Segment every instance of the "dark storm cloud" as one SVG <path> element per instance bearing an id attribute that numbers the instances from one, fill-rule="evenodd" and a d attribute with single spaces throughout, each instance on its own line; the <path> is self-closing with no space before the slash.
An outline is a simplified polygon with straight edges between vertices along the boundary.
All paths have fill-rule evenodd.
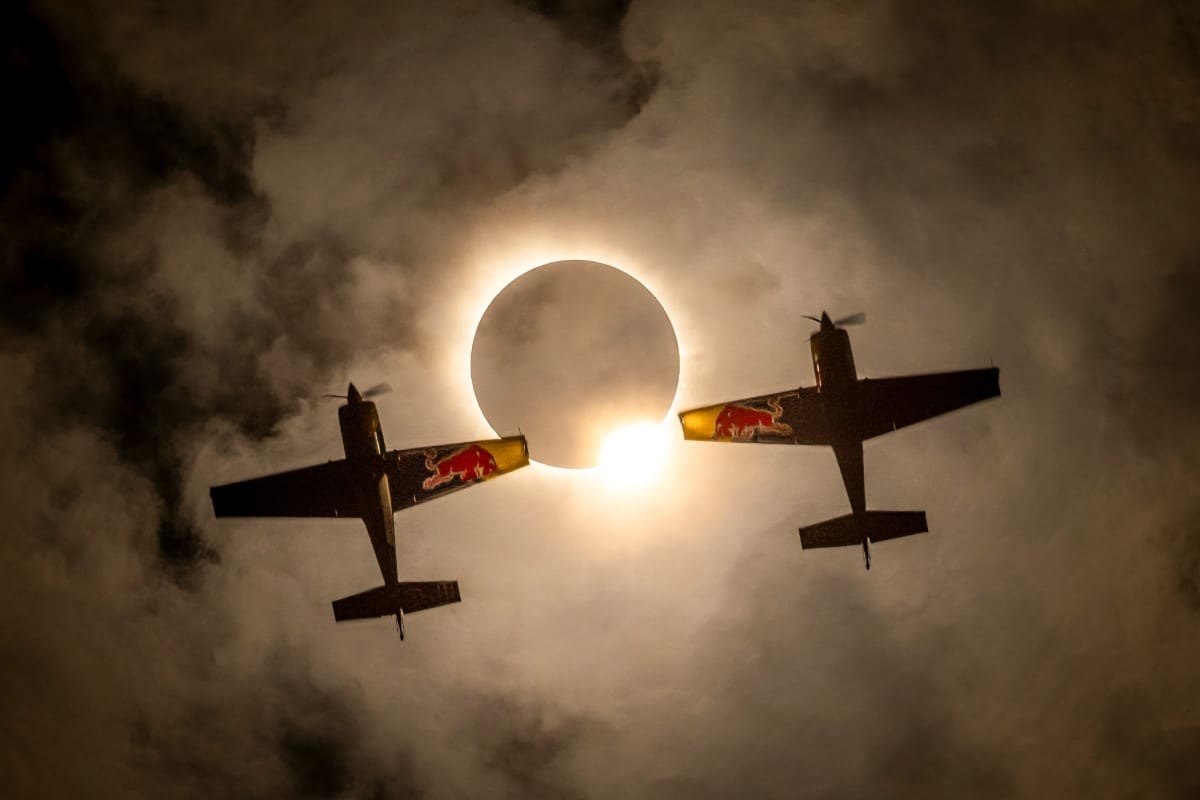
<path id="1" fill-rule="evenodd" d="M 7 94 L 21 110 L 9 124 L 10 143 L 0 163 L 0 176 L 3 180 L 6 253 L 3 292 L 4 325 L 19 330 L 35 330 L 51 314 L 84 301 L 102 280 L 94 252 L 95 240 L 107 227 L 126 224 L 141 194 L 185 172 L 195 177 L 220 201 L 231 204 L 248 199 L 249 131 L 221 125 L 208 125 L 158 97 L 146 94 L 117 72 L 102 54 L 74 51 L 38 17 L 17 5 L 6 10 L 5 41 Z"/>
<path id="2" fill-rule="evenodd" d="M 494 695 L 477 697 L 474 702 L 468 701 L 470 728 L 463 731 L 463 736 L 481 765 L 501 778 L 499 785 L 504 786 L 513 797 L 546 798 L 574 798 L 587 796 L 587 792 L 576 785 L 567 762 L 589 735 L 597 732 L 595 722 L 579 716 L 567 715 L 529 702 L 528 698 Z"/>
<path id="3" fill-rule="evenodd" d="M 1134 775 L 1142 793 L 1149 795 L 1184 797 L 1193 796 L 1200 791 L 1200 773 L 1193 754 L 1200 745 L 1200 726 L 1193 722 L 1167 726 L 1162 725 L 1162 706 L 1177 701 L 1169 692 L 1158 689 L 1137 689 L 1123 688 L 1116 690 L 1104 710 L 1101 722 L 1105 744 L 1103 755 Z"/>
<path id="4" fill-rule="evenodd" d="M 567 36 L 604 51 L 623 55 L 618 31 L 631 3 L 625 0 L 518 0 L 517 4 L 545 17 L 560 27 Z"/>
<path id="5" fill-rule="evenodd" d="M 144 5 L 7 9 L 5 81 L 16 106 L 4 168 L 2 503 L 9 511 L 0 708 L 14 795 L 177 796 L 1122 796 L 1194 794 L 1197 721 L 1195 435 L 1197 100 L 1196 14 L 1188 4 L 763 4 L 751 7 L 580 2 L 320 7 L 213 5 L 184 12 Z M 850 553 L 798 553 L 795 526 L 841 512 L 841 489 L 829 454 L 686 451 L 687 501 L 631 520 L 581 519 L 554 490 L 514 477 L 411 516 L 410 569 L 456 569 L 475 594 L 397 647 L 385 627 L 330 625 L 327 599 L 374 579 L 360 528 L 328 544 L 299 525 L 255 530 L 212 526 L 203 492 L 215 472 L 278 470 L 333 423 L 304 402 L 386 351 L 427 355 L 444 292 L 464 280 L 457 248 L 490 213 L 506 228 L 578 216 L 641 253 L 657 284 L 688 302 L 691 400 L 710 401 L 807 380 L 797 313 L 867 311 L 872 325 L 854 340 L 864 374 L 970 366 L 992 354 L 1002 369 L 1003 399 L 881 443 L 867 454 L 871 499 L 929 507 L 934 534 L 882 547 L 868 580 Z M 390 440 L 424 429 L 400 413 L 388 419 Z"/>
<path id="6" fill-rule="evenodd" d="M 1194 368 L 1200 357 L 1200 319 L 1195 312 L 1200 302 L 1200 263 L 1195 256 L 1183 260 L 1164 280 L 1161 305 L 1154 310 L 1144 337 L 1131 348 L 1118 350 L 1115 356 L 1126 368 L 1126 380 L 1112 388 L 1112 402 L 1129 426 L 1130 431 L 1151 450 L 1161 453 L 1160 467 L 1165 471 L 1183 469 L 1191 476 L 1200 468 L 1196 455 L 1200 446 L 1200 417 L 1197 413 L 1197 401 L 1200 396 L 1200 381 Z M 1200 503 L 1185 489 L 1180 497 L 1167 501 L 1175 509 L 1161 536 L 1177 572 L 1176 585 L 1182 599 L 1193 610 L 1200 611 Z"/>
<path id="7" fill-rule="evenodd" d="M 659 77 L 656 64 L 652 62 L 633 63 L 620 40 L 621 27 L 631 4 L 630 0 L 514 0 L 516 5 L 527 8 L 553 22 L 570 40 L 579 42 L 597 54 L 626 78 L 616 93 L 632 113 L 640 110 L 651 97 L 658 83 Z"/>
<path id="8" fill-rule="evenodd" d="M 187 793 L 234 796 L 266 796 L 276 789 L 292 796 L 320 798 L 341 796 L 354 785 L 370 786 L 388 766 L 381 762 L 368 769 L 354 762 L 361 759 L 362 736 L 354 714 L 354 697 L 315 683 L 306 670 L 286 661 L 291 658 L 303 665 L 303 657 L 296 653 L 279 653 L 268 657 L 272 684 L 256 688 L 231 682 L 225 689 L 231 698 L 236 697 L 242 707 L 236 717 L 230 710 L 215 716 L 210 706 L 194 697 L 184 699 L 181 710 L 174 712 L 187 722 L 187 734 L 163 725 L 163 719 L 141 716 L 134 724 L 130 742 L 133 760 L 151 772 L 187 788 Z M 393 778 L 404 777 L 404 763 L 401 756 Z M 404 793 L 412 793 L 411 781 Z M 236 720 L 236 730 L 228 729 Z"/>
<path id="9" fill-rule="evenodd" d="M 4 282 L 5 323 L 29 335 L 43 332 L 52 321 L 68 341 L 49 348 L 46 397 L 62 411 L 115 432 L 124 456 L 152 475 L 166 503 L 160 538 L 166 561 L 185 566 L 209 550 L 180 509 L 180 443 L 191 440 L 198 425 L 220 417 L 247 435 L 264 436 L 329 369 L 372 345 L 382 321 L 347 313 L 356 281 L 349 264 L 363 244 L 347 241 L 344 232 L 317 229 L 292 240 L 264 243 L 261 228 L 270 223 L 270 202 L 252 188 L 253 130 L 265 107 L 277 117 L 278 109 L 261 100 L 247 113 L 171 102 L 171 87 L 144 87 L 103 49 L 90 49 L 81 40 L 88 15 L 70 20 L 64 36 L 31 11 L 14 8 L 8 34 L 9 79 L 26 112 L 17 118 L 17 145 L 7 153 L 5 173 L 13 178 L 4 197 L 8 246 Z M 164 254 L 152 247 L 132 257 L 105 252 L 104 243 L 150 210 L 150 193 L 194 177 L 202 199 L 227 218 L 215 233 L 217 249 L 243 261 L 229 278 L 249 285 L 256 305 L 214 323 L 228 326 L 230 335 L 204 356 L 216 360 L 201 392 L 180 374 L 199 348 L 172 306 L 188 302 L 167 292 L 151 315 L 122 307 L 122 299 L 162 290 L 154 281 Z M 499 153 L 477 154 L 460 147 L 490 122 L 466 116 L 459 131 L 440 139 L 431 153 L 438 178 L 423 201 L 451 207 L 491 196 L 544 167 L 537 154 L 514 140 Z M 260 355 L 277 340 L 302 357 L 309 367 L 281 386 L 258 365 Z M 415 336 L 404 328 L 411 301 L 397 296 L 387 310 L 388 342 L 411 348 Z M 95 11 L 95 23 L 101 30 L 130 11 Z M 602 126 L 619 120 L 596 116 Z M 169 289 L 188 292 L 187 284 Z"/>
<path id="10" fill-rule="evenodd" d="M 877 794 L 889 797 L 1012 797 L 1018 783 L 1005 753 L 965 726 L 962 717 L 975 689 L 970 673 L 957 674 L 946 658 L 964 646 L 968 631 L 928 624 L 915 631 L 896 618 L 896 611 L 862 594 L 857 574 L 799 568 L 796 558 L 782 562 L 776 549 L 794 535 L 796 519 L 789 518 L 758 532 L 741 531 L 747 553 L 730 569 L 740 586 L 708 625 L 709 656 L 696 662 L 689 686 L 712 707 L 705 717 L 722 722 L 719 731 L 686 749 L 668 748 L 661 769 L 677 771 L 673 779 L 689 788 L 678 797 L 724 797 L 743 794 L 761 797 L 852 797 Z M 686 738 L 684 728 L 670 733 Z"/>
<path id="11" fill-rule="evenodd" d="M 429 231 L 405 226 L 391 239 L 361 232 L 347 216 L 295 218 L 288 198 L 259 185 L 256 164 L 265 134 L 275 144 L 301 141 L 313 119 L 341 115 L 346 109 L 304 105 L 315 91 L 363 67 L 357 50 L 418 20 L 361 7 L 355 20 L 314 7 L 264 9 L 266 28 L 297 24 L 283 53 L 252 38 L 223 50 L 246 31 L 228 23 L 233 7 L 183 14 L 108 5 L 101 7 L 5 7 L 5 84 L 14 110 L 2 165 L 4 258 L 0 289 L 6 379 L 6 496 L 14 527 L 4 557 L 19 573 L 5 594 L 24 599 L 2 628 L 9 659 L 2 692 L 13 791 L 129 796 L 418 796 L 424 792 L 413 773 L 414 732 L 383 760 L 363 748 L 378 736 L 358 721 L 371 715 L 344 685 L 329 685 L 299 652 L 229 674 L 212 666 L 213 652 L 229 648 L 237 627 L 212 590 L 222 559 L 196 523 L 189 475 L 199 442 L 216 431 L 216 447 L 270 438 L 302 401 L 338 378 L 345 364 L 384 348 L 418 349 L 413 307 L 428 301 L 428 286 L 405 280 L 429 267 L 413 260 L 445 247 Z M 533 175 L 561 169 L 634 114 L 649 92 L 642 78 L 610 43 L 603 59 L 529 95 L 518 71 L 493 78 L 467 67 L 476 85 L 447 90 L 417 112 L 441 115 L 429 138 L 391 148 L 379 137 L 363 151 L 372 166 L 394 162 L 417 178 L 387 214 L 438 213 L 446 226 Z M 498 721 L 495 736 L 479 746 L 478 782 L 561 794 L 541 772 L 572 745 L 571 735 Z M 532 50 L 517 36 L 527 21 L 480 6 L 509 27 L 506 47 L 571 62 L 572 47 L 545 33 Z M 315 187 L 338 213 L 359 202 L 352 194 Z M 33 470 L 52 492 L 21 491 L 17 471 Z M 442 54 L 420 53 L 409 39 L 415 64 L 435 74 Z M 72 755 L 56 770 L 51 752 L 66 742 Z M 319 148 L 300 157 L 326 160 Z M 504 702 L 519 717 L 520 702 Z"/>
<path id="12" fill-rule="evenodd" d="M 161 554 L 170 565 L 187 565 L 207 551 L 181 509 L 180 455 L 171 451 L 175 433 L 185 436 L 205 412 L 174 391 L 174 364 L 188 348 L 187 334 L 172 324 L 169 310 L 155 320 L 122 310 L 107 315 L 95 305 L 109 290 L 137 292 L 154 267 L 153 263 L 108 264 L 96 247 L 111 229 L 128 225 L 149 191 L 183 175 L 194 177 L 218 205 L 231 206 L 253 201 L 248 173 L 250 133 L 231 124 L 207 124 L 158 97 L 146 94 L 118 72 L 101 53 L 74 51 L 30 11 L 14 6 L 6 14 L 7 75 L 23 113 L 15 115 L 15 145 L 5 153 L 4 233 L 7 245 L 2 292 L 8 337 L 30 337 L 52 329 L 66 340 L 44 354 L 43 387 L 48 422 L 77 424 L 81 419 L 113 431 L 123 456 L 150 475 L 165 502 L 159 535 Z"/>
<path id="13" fill-rule="evenodd" d="M 837 698 L 848 705 L 856 694 L 876 699 L 870 717 L 857 722 L 847 708 L 830 724 L 830 703 L 801 689 L 767 686 L 762 697 L 807 696 L 812 704 L 780 715 L 808 722 L 792 738 L 804 753 L 810 729 L 823 726 L 844 749 L 820 760 L 831 775 L 850 775 L 855 755 L 870 762 L 872 790 L 903 796 L 1057 793 L 1188 794 L 1195 776 L 1172 747 L 1158 760 L 1131 746 L 1120 768 L 1092 769 L 1113 756 L 1114 740 L 1094 727 L 1094 708 L 1110 706 L 1115 685 L 1133 686 L 1135 715 L 1114 714 L 1111 728 L 1146 743 L 1189 733 L 1198 713 L 1190 677 L 1144 675 L 1138 649 L 1154 647 L 1158 658 L 1183 663 L 1196 658 L 1195 640 L 1175 628 L 1191 624 L 1174 607 L 1194 604 L 1194 449 L 1196 417 L 1189 362 L 1198 322 L 1188 308 L 1196 235 L 1190 220 L 1200 199 L 1194 159 L 1178 147 L 1178 132 L 1196 123 L 1197 74 L 1169 10 L 1153 4 L 1098 8 L 899 4 L 877 14 L 847 13 L 851 25 L 868 20 L 885 28 L 876 51 L 836 50 L 795 72 L 780 69 L 782 58 L 738 77 L 738 108 L 784 121 L 798 106 L 819 114 L 820 124 L 798 147 L 773 149 L 771 161 L 749 161 L 797 178 L 770 184 L 788 204 L 836 216 L 866 242 L 877 267 L 867 268 L 869 305 L 908 319 L 909 331 L 890 344 L 890 360 L 932 350 L 939 329 L 991 331 L 1008 409 L 1026 407 L 1040 446 L 1030 450 L 1013 438 L 989 440 L 989 455 L 1033 472 L 1053 458 L 1061 471 L 1018 484 L 988 482 L 977 445 L 970 472 L 986 489 L 967 489 L 977 500 L 1019 505 L 1025 495 L 1041 517 L 1008 510 L 1003 542 L 990 543 L 976 520 L 941 526 L 932 536 L 966 537 L 987 559 L 1026 561 L 1016 550 L 1047 542 L 1047 556 L 1064 568 L 1029 587 L 1038 615 L 1060 613 L 1085 595 L 1097 624 L 1043 625 L 1027 617 L 985 570 L 974 588 L 937 595 L 958 609 L 957 637 L 907 637 L 897 648 L 859 654 L 843 638 L 814 629 L 813 614 L 838 620 L 846 636 L 889 637 L 862 619 L 845 618 L 845 605 L 861 591 L 832 587 L 810 598 L 780 585 L 776 591 L 794 602 L 788 614 L 775 609 L 784 600 L 755 595 L 744 608 L 745 620 L 794 626 L 807 634 L 775 645 L 793 661 L 797 682 L 828 669 L 805 669 L 808 648 L 835 647 L 850 663 L 838 666 Z M 1103 565 L 1093 579 L 1071 575 L 1075 556 L 1114 547 L 1117 541 L 1163 562 L 1149 577 Z M 1030 744 L 1061 738 L 1084 749 L 1073 767 L 1051 780 Z M 1036 731 L 996 715 L 989 697 L 1007 696 L 1012 708 L 1041 709 Z M 1003 642 L 1004 680 L 979 659 L 976 640 Z M 1034 675 L 1070 674 L 1073 698 L 1057 686 L 1012 678 L 1023 669 Z M 909 310 L 945 298 L 953 313 L 910 319 Z M 975 630 L 962 624 L 984 595 L 993 598 Z M 760 725 L 741 711 L 742 727 L 766 737 L 780 725 Z M 931 500 L 955 484 L 913 482 Z M 756 562 L 738 571 L 762 581 L 773 566 Z M 870 481 L 894 482 L 902 472 L 869 468 Z M 1151 700 L 1162 690 L 1180 700 L 1177 710 Z M 731 680 L 776 671 L 734 667 Z M 731 761 L 753 760 L 764 748 L 749 745 Z M 1051 486 L 1080 499 L 1038 497 Z M 765 101 L 791 91 L 795 107 Z M 738 132 L 754 140 L 781 125 Z M 783 759 L 753 773 L 779 775 Z M 1098 524 L 1106 514 L 1119 521 L 1111 533 Z M 863 791 L 842 783 L 832 797 Z M 919 627 L 935 626 L 936 613 L 926 613 Z M 1136 620 L 1120 623 L 1117 602 Z M 903 447 L 898 437 L 875 452 Z M 718 628 L 737 633 L 749 622 Z"/>
<path id="14" fill-rule="evenodd" d="M 1161 305 L 1154 309 L 1145 335 L 1135 349 L 1115 354 L 1126 359 L 1130 370 L 1138 380 L 1130 385 L 1114 387 L 1114 400 L 1125 413 L 1136 434 L 1162 444 L 1182 434 L 1193 436 L 1197 434 L 1196 400 L 1200 397 L 1200 376 L 1191 367 L 1200 360 L 1200 325 L 1196 311 L 1200 304 L 1200 254 L 1181 260 L 1163 279 Z"/>
<path id="15" fill-rule="evenodd" d="M 1184 600 L 1194 611 L 1200 612 L 1200 512 L 1179 519 L 1169 526 L 1165 532 L 1167 541 L 1171 549 L 1172 558 L 1178 569 L 1178 589 Z"/>

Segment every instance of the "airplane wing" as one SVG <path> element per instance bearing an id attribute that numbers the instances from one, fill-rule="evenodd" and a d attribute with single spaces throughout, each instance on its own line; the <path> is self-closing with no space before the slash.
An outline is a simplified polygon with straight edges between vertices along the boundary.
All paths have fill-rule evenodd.
<path id="1" fill-rule="evenodd" d="M 246 517 L 265 516 L 288 517 L 356 517 L 362 514 L 352 478 L 352 472 L 345 459 L 214 487 L 210 489 L 215 515 L 219 517 Z"/>
<path id="2" fill-rule="evenodd" d="M 394 510 L 399 510 L 513 471 L 529 464 L 528 450 L 524 436 L 495 439 L 390 451 L 384 456 Z"/>
<path id="3" fill-rule="evenodd" d="M 366 497 L 354 483 L 363 478 L 364 464 L 350 464 L 345 459 L 210 488 L 210 492 L 216 517 L 360 517 L 367 511 L 359 507 Z M 524 436 L 391 451 L 379 457 L 379 469 L 387 475 L 394 512 L 415 504 L 515 470 L 530 463 Z"/>
<path id="4" fill-rule="evenodd" d="M 686 411 L 679 414 L 685 439 L 710 441 L 816 445 L 831 444 L 821 399 L 815 387 L 794 390 L 748 398 Z"/>
<path id="5" fill-rule="evenodd" d="M 871 438 L 1000 394 L 997 368 L 982 369 L 880 379 L 864 379 L 859 382 L 859 428 L 863 439 Z"/>

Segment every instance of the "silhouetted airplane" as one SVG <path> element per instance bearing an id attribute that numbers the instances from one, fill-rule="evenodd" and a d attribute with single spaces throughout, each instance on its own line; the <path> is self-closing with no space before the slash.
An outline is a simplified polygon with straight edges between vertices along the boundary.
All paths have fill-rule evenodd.
<path id="1" fill-rule="evenodd" d="M 924 511 L 867 511 L 865 505 L 862 441 L 1000 394 L 997 368 L 879 379 L 858 379 L 848 335 L 840 326 L 864 323 L 866 315 L 858 314 L 833 322 L 825 312 L 820 318 L 808 317 L 821 325 L 810 341 L 816 386 L 766 395 L 686 411 L 679 414 L 686 439 L 729 442 L 750 442 L 833 446 L 853 513 L 799 529 L 802 548 L 862 545 L 866 569 L 870 568 L 870 543 L 928 531 Z"/>
<path id="2" fill-rule="evenodd" d="M 210 493 L 216 517 L 360 517 L 366 525 L 384 581 L 382 586 L 332 602 L 335 621 L 395 615 L 401 639 L 404 635 L 404 614 L 461 601 L 457 581 L 398 582 L 395 544 L 394 512 L 528 465 L 528 449 L 524 436 L 387 451 L 375 404 L 363 398 L 391 390 L 385 383 L 361 393 L 351 383 L 338 413 L 346 459 L 210 488 Z"/>

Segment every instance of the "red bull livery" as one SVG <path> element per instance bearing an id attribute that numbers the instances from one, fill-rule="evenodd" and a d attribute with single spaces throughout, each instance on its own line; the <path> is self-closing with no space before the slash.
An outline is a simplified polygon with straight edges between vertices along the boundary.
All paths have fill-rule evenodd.
<path id="1" fill-rule="evenodd" d="M 387 451 L 375 404 L 364 399 L 380 389 L 361 393 L 351 384 L 338 415 L 346 458 L 318 465 L 214 487 L 210 491 L 216 517 L 357 517 L 364 520 L 384 582 L 382 586 L 333 602 L 335 621 L 395 615 L 402 639 L 404 635 L 403 614 L 461 601 L 457 581 L 399 582 L 395 546 L 394 512 L 490 478 L 519 469 L 529 463 L 524 436 L 391 451 Z"/>
<path id="2" fill-rule="evenodd" d="M 1000 394 L 997 368 L 878 379 L 858 379 L 848 334 L 841 327 L 866 320 L 861 313 L 835 322 L 824 312 L 820 318 L 811 317 L 821 328 L 809 339 L 816 385 L 689 410 L 679 414 L 686 440 L 821 445 L 833 447 L 851 507 L 852 514 L 800 529 L 801 545 L 806 548 L 862 544 L 865 566 L 870 569 L 870 543 L 927 531 L 924 511 L 875 511 L 866 509 L 862 446 L 865 440 Z"/>
<path id="3" fill-rule="evenodd" d="M 425 467 L 433 474 L 424 480 L 422 486 L 427 491 L 431 491 L 443 484 L 456 480 L 467 483 L 488 478 L 499 470 L 495 457 L 486 449 L 478 444 L 471 444 L 443 458 L 437 459 L 437 449 L 430 448 L 425 451 Z"/>
<path id="4" fill-rule="evenodd" d="M 769 397 L 766 401 L 768 408 L 764 409 L 735 404 L 725 405 L 717 415 L 712 439 L 720 440 L 755 441 L 760 435 L 771 434 L 789 436 L 792 432 L 790 425 L 778 421 L 784 412 L 778 397 Z"/>

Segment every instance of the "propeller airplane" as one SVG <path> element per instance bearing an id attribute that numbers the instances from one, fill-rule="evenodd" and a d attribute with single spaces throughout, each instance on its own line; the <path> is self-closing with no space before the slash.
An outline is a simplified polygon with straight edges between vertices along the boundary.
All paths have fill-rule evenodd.
<path id="1" fill-rule="evenodd" d="M 325 395 L 347 400 L 338 410 L 345 459 L 210 488 L 210 493 L 216 517 L 358 517 L 364 521 L 384 582 L 382 586 L 332 602 L 335 621 L 395 615 L 400 637 L 405 638 L 404 614 L 461 601 L 458 581 L 402 582 L 398 580 L 393 513 L 529 465 L 528 450 L 524 436 L 387 451 L 375 404 L 366 399 L 392 390 L 385 382 L 360 393 L 351 382 L 346 395 Z"/>
<path id="2" fill-rule="evenodd" d="M 802 548 L 861 545 L 867 570 L 871 566 L 871 543 L 928 531 L 925 511 L 879 511 L 866 509 L 863 457 L 863 441 L 1000 394 L 998 367 L 880 379 L 858 378 L 846 326 L 865 323 L 865 314 L 858 313 L 834 321 L 825 312 L 818 318 L 805 315 L 820 327 L 809 339 L 816 385 L 689 410 L 679 414 L 686 440 L 832 446 L 853 513 L 799 529 Z"/>

